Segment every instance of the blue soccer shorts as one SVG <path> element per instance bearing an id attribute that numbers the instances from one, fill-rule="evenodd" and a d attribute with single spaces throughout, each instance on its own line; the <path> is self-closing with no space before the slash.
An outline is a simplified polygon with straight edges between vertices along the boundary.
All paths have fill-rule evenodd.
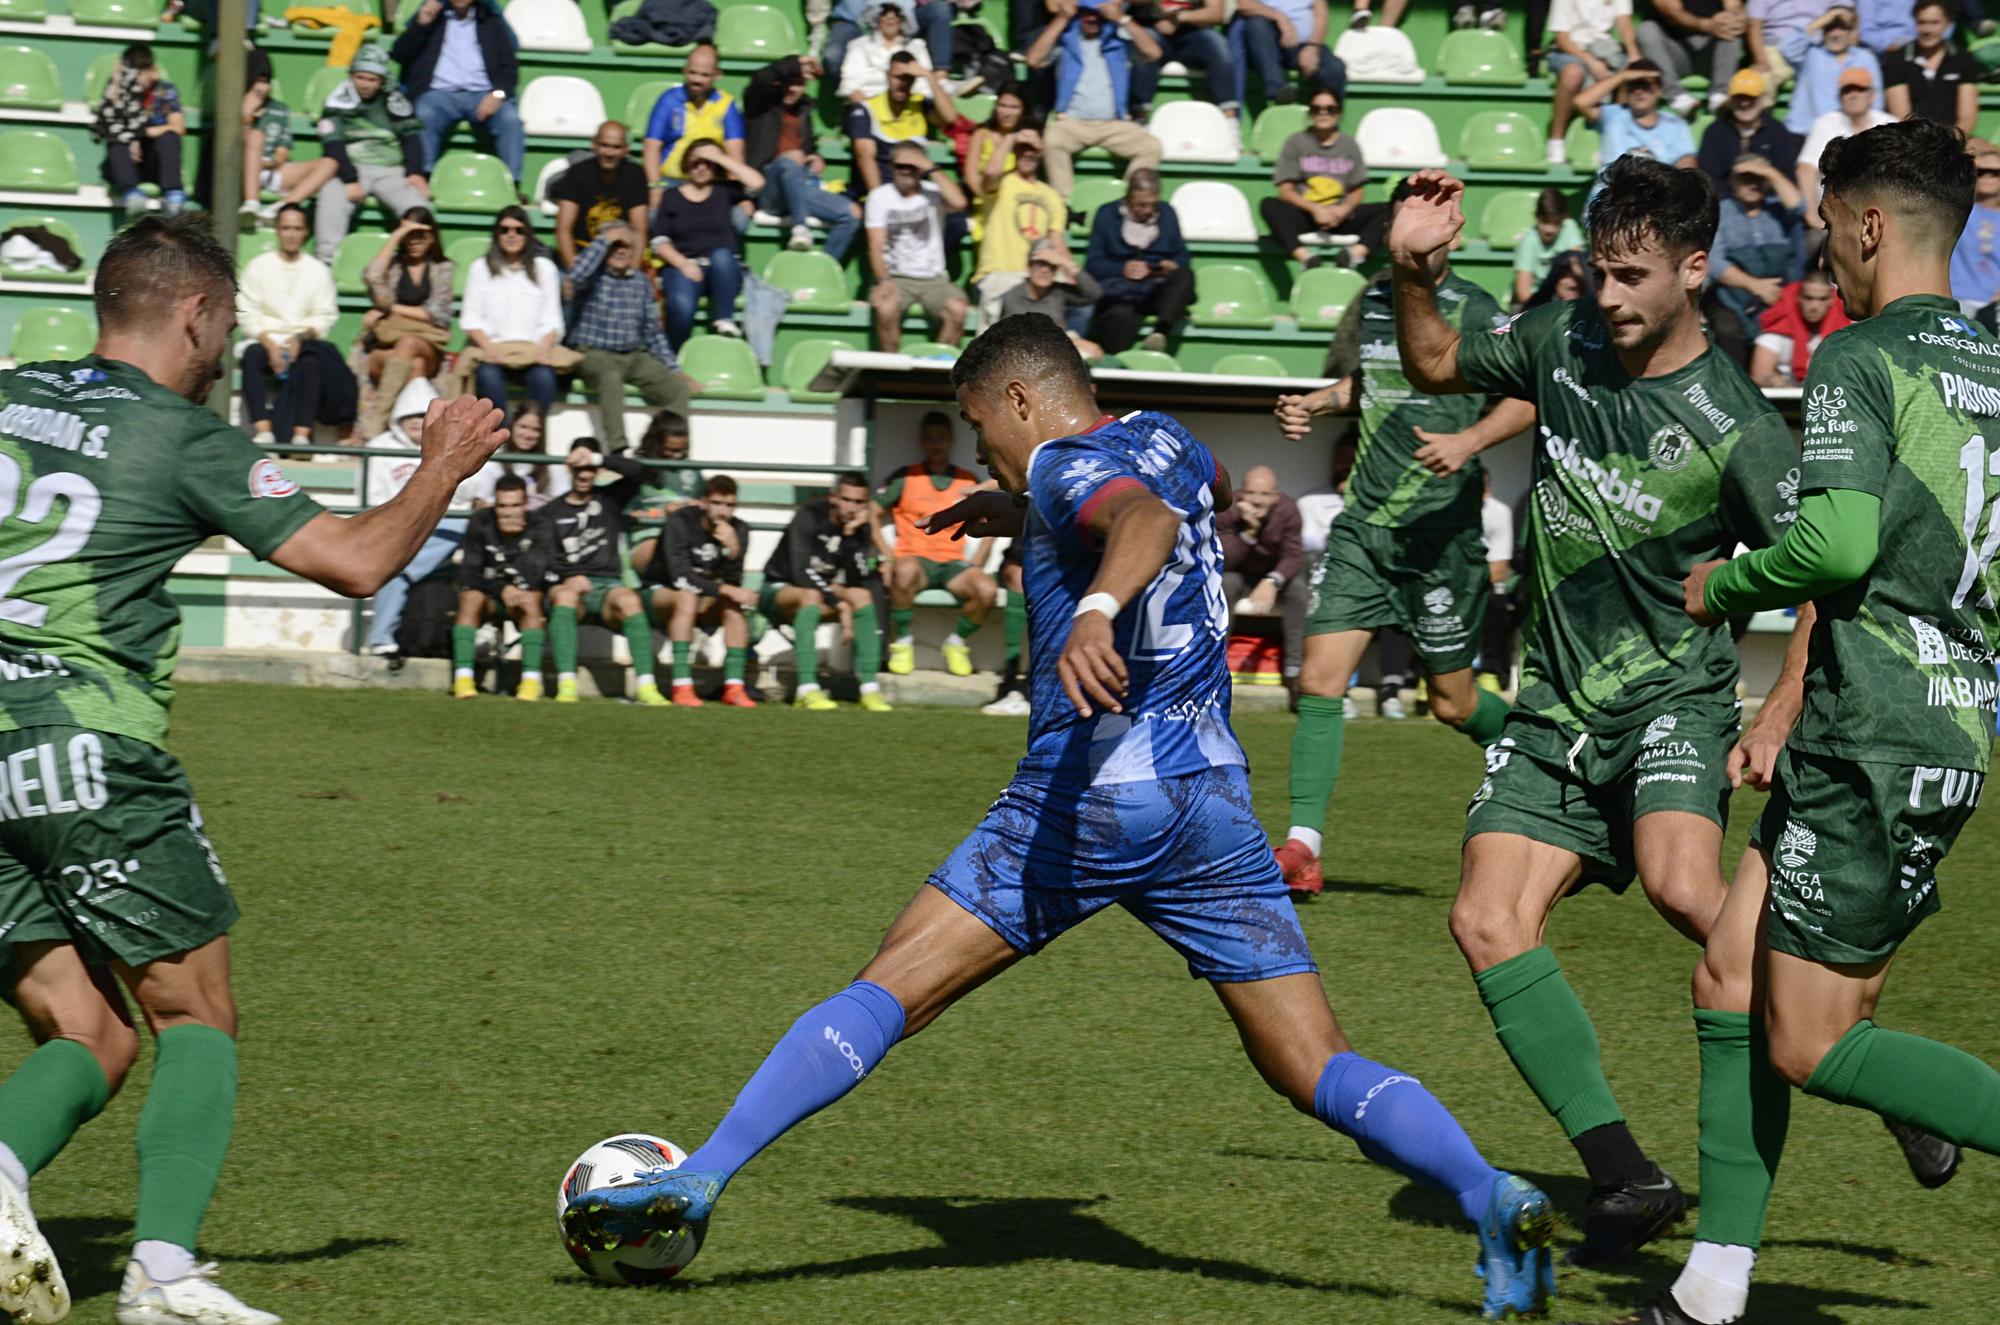
<path id="1" fill-rule="evenodd" d="M 928 881 L 1022 952 L 1032 954 L 1111 903 L 1123 906 L 1181 954 L 1193 976 L 1215 982 L 1247 982 L 1318 970 L 1265 833 L 1254 812 L 1246 769 L 1231 765 L 1173 778 L 1088 787 L 1052 786 L 1017 780 L 1008 785 L 983 820 Z"/>

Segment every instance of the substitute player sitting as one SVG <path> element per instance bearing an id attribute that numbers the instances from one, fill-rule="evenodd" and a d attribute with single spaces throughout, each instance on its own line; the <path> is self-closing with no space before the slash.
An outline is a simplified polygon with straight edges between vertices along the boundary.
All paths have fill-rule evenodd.
<path id="1" fill-rule="evenodd" d="M 738 707 L 756 707 L 745 688 L 744 675 L 749 639 L 745 611 L 755 605 L 756 595 L 742 585 L 750 530 L 736 514 L 739 487 L 733 477 L 718 475 L 707 478 L 699 501 L 676 510 L 666 518 L 653 562 L 641 570 L 642 583 L 649 589 L 651 611 L 667 629 L 672 656 L 672 703 L 695 708 L 705 703 L 695 693 L 690 666 L 693 628 L 722 631 L 726 650 L 723 704 Z"/>
<path id="2" fill-rule="evenodd" d="M 767 562 L 758 599 L 759 610 L 767 620 L 794 628 L 795 707 L 827 712 L 839 707 L 819 683 L 817 633 L 825 613 L 833 612 L 844 619 L 852 633 L 854 669 L 860 684 L 860 707 L 871 712 L 891 711 L 876 679 L 881 657 L 881 638 L 871 585 L 873 544 L 869 534 L 869 492 L 866 478 L 857 473 L 839 474 L 827 496 L 801 504 Z"/>
<path id="3" fill-rule="evenodd" d="M 888 649 L 888 670 L 895 675 L 914 671 L 915 645 L 912 630 L 917 596 L 926 589 L 943 588 L 961 604 L 961 613 L 952 632 L 940 647 L 949 674 L 968 677 L 973 671 L 969 642 L 998 598 L 993 577 L 974 563 L 967 560 L 965 544 L 926 529 L 925 522 L 932 514 L 954 505 L 981 485 L 975 475 L 950 463 L 954 429 L 949 418 L 938 411 L 925 415 L 918 438 L 922 460 L 897 472 L 876 492 L 878 526 L 893 523 L 895 541 L 886 576 L 890 604 L 891 634 Z"/>
<path id="4" fill-rule="evenodd" d="M 1118 420 L 1098 413 L 1089 371 L 1062 327 L 1039 313 L 999 320 L 953 366 L 961 413 L 979 435 L 980 457 L 1005 491 L 982 493 L 930 520 L 931 529 L 1025 537 L 1034 691 L 1027 753 L 985 819 L 918 891 L 855 982 L 800 1018 L 758 1069 L 715 1131 L 681 1168 L 576 1197 L 562 1214 L 566 1235 L 582 1246 L 606 1247 L 708 1218 L 725 1185 L 759 1150 L 875 1072 L 892 1045 L 927 1026 L 959 998 L 1106 907 L 1118 904 L 1162 936 L 1220 996 L 1258 1073 L 1297 1108 L 1357 1141 L 1364 1155 L 1449 1194 L 1479 1237 L 1487 1316 L 1542 1308 L 1553 1286 L 1544 1242 L 1554 1232 L 1548 1197 L 1524 1181 L 1489 1166 L 1445 1107 L 1414 1078 L 1354 1053 L 1331 1012 L 1306 939 L 1252 807 L 1245 757 L 1231 730 L 1228 622 L 1213 515 L 1230 497 L 1228 481 L 1210 451 L 1168 415 L 1144 411 Z"/>
<path id="5" fill-rule="evenodd" d="M 454 698 L 474 698 L 478 693 L 475 671 L 477 633 L 480 626 L 496 613 L 512 621 L 521 633 L 522 674 L 514 698 L 526 702 L 540 701 L 544 693 L 541 672 L 545 638 L 544 593 L 552 584 L 555 549 L 549 525 L 531 519 L 527 507 L 528 484 L 523 476 L 507 474 L 494 481 L 492 505 L 478 509 L 469 518 L 458 565 L 459 600 L 452 636 Z"/>
<path id="6" fill-rule="evenodd" d="M 626 635 L 635 675 L 635 702 L 652 708 L 669 705 L 656 684 L 654 642 L 642 599 L 622 581 L 625 510 L 638 496 L 649 474 L 642 464 L 622 454 L 599 455 L 591 438 L 575 443 L 565 461 L 571 489 L 534 514 L 552 530 L 556 545 L 555 582 L 548 592 L 551 641 L 557 672 L 557 703 L 578 703 L 577 668 L 579 624 L 597 622 Z M 597 485 L 601 468 L 610 468 L 617 477 L 612 483 Z"/>

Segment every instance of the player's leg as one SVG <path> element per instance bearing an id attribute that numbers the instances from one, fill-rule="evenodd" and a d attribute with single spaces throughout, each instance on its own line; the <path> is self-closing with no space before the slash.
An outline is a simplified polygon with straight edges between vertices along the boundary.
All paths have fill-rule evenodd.
<path id="1" fill-rule="evenodd" d="M 882 640 L 874 595 L 867 586 L 839 586 L 835 591 L 848 608 L 853 635 L 853 668 L 859 684 L 860 706 L 869 712 L 890 712 L 892 707 L 881 692 L 879 678 L 882 660 Z"/>
<path id="2" fill-rule="evenodd" d="M 663 707 L 670 703 L 657 686 L 655 670 L 657 665 L 656 644 L 643 602 L 635 590 L 622 584 L 610 588 L 605 595 L 602 614 L 607 626 L 621 632 L 626 639 L 631 656 L 635 680 L 635 703 L 649 707 Z"/>
<path id="3" fill-rule="evenodd" d="M 998 586 L 992 577 L 982 569 L 968 566 L 951 577 L 943 586 L 960 604 L 961 610 L 952 633 L 941 646 L 948 673 L 968 677 L 972 672 L 969 642 L 989 613 L 997 596 Z"/>
<path id="4" fill-rule="evenodd" d="M 749 623 L 742 604 L 726 595 L 716 600 L 713 613 L 714 623 L 710 628 L 719 628 L 723 636 L 725 650 L 723 703 L 728 706 L 748 708 L 756 707 L 757 702 L 749 696 L 745 682 L 749 647 Z"/>
<path id="5" fill-rule="evenodd" d="M 451 636 L 453 671 L 453 698 L 473 698 L 478 694 L 475 673 L 477 631 L 489 612 L 490 601 L 486 593 L 477 588 L 460 588 Z"/>
<path id="6" fill-rule="evenodd" d="M 589 578 L 579 575 L 569 577 L 550 588 L 547 594 L 550 644 L 557 675 L 557 703 L 573 703 L 578 701 L 577 676 L 579 616 L 584 598 L 591 589 Z"/>
<path id="7" fill-rule="evenodd" d="M 912 631 L 916 598 L 926 585 L 925 563 L 919 557 L 898 555 L 891 560 L 885 578 L 890 616 L 890 626 L 886 665 L 892 674 L 905 675 L 914 671 L 914 640 Z"/>
<path id="8" fill-rule="evenodd" d="M 1017 545 L 1011 542 L 1001 564 L 1000 581 L 1007 594 L 1003 609 L 1003 637 L 1005 656 L 999 692 L 994 703 L 983 711 L 996 715 L 1018 716 L 1028 712 L 1023 669 L 1028 616 L 1022 564 L 1016 550 Z"/>
<path id="9" fill-rule="evenodd" d="M 1292 743 L 1289 782 L 1291 824 L 1277 853 L 1289 889 L 1303 896 L 1317 895 L 1322 889 L 1320 858 L 1328 806 L 1337 782 L 1344 741 L 1344 705 L 1351 677 L 1375 635 L 1368 629 L 1346 629 L 1307 634 L 1301 668 L 1298 718 Z M 1309 632 L 1322 624 L 1316 615 Z"/>
<path id="10" fill-rule="evenodd" d="M 1723 826 L 1707 816 L 1689 811 L 1656 811 L 1637 818 L 1633 830 L 1633 847 L 1640 883 L 1657 911 L 1680 933 L 1697 943 L 1704 943 L 1728 893 L 1719 868 Z"/>
<path id="11" fill-rule="evenodd" d="M 826 711 L 837 707 L 821 688 L 818 673 L 817 637 L 823 614 L 828 605 L 823 594 L 818 589 L 784 584 L 772 597 L 774 619 L 789 621 L 794 630 L 795 706 L 815 711 Z"/>
<path id="12" fill-rule="evenodd" d="M 1483 748 L 1498 740 L 1510 707 L 1502 697 L 1479 686 L 1470 666 L 1443 673 L 1426 673 L 1432 716 L 1462 732 Z"/>
<path id="13" fill-rule="evenodd" d="M 500 591 L 502 608 L 520 631 L 521 677 L 515 693 L 517 701 L 538 702 L 543 694 L 542 674 L 547 631 L 542 594 L 513 585 L 503 585 Z"/>
<path id="14" fill-rule="evenodd" d="M 683 706 L 700 706 L 702 702 L 694 693 L 691 669 L 692 638 L 698 617 L 713 604 L 714 599 L 704 599 L 696 590 L 661 587 L 652 594 L 654 616 L 666 626 L 672 659 L 671 670 L 674 703 Z"/>
<path id="15" fill-rule="evenodd" d="M 1391 595 L 1397 609 L 1394 623 L 1407 639 L 1426 678 L 1431 714 L 1484 748 L 1499 739 L 1510 706 L 1498 695 L 1479 688 L 1473 671 L 1493 593 L 1482 531 L 1476 526 L 1435 535 L 1409 529 L 1402 543 L 1377 554 L 1393 568 Z"/>

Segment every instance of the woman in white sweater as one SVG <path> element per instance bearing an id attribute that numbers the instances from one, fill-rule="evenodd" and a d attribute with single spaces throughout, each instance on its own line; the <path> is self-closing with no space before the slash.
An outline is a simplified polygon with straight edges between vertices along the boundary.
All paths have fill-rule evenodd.
<path id="1" fill-rule="evenodd" d="M 459 319 L 468 339 L 486 358 L 475 368 L 475 386 L 480 395 L 505 408 L 511 383 L 523 384 L 530 409 L 546 417 L 557 391 L 557 374 L 550 361 L 564 334 L 559 272 L 552 260 L 535 252 L 528 214 L 521 206 L 508 206 L 496 218 L 492 244 L 485 256 L 472 262 Z M 522 367 L 506 367 L 494 360 L 513 357 L 525 344 L 527 359 Z"/>
<path id="2" fill-rule="evenodd" d="M 886 92 L 890 57 L 906 49 L 925 71 L 932 67 L 926 43 L 921 38 L 905 36 L 907 18 L 895 3 L 881 3 L 863 14 L 864 25 L 871 29 L 867 35 L 854 39 L 846 48 L 839 73 L 838 96 L 855 101 L 864 101 Z"/>
<path id="3" fill-rule="evenodd" d="M 239 330 L 249 339 L 242 360 L 245 411 L 258 444 L 273 445 L 280 431 L 299 444 L 309 444 L 316 421 L 339 427 L 343 441 L 353 441 L 357 385 L 339 353 L 324 340 L 338 315 L 336 288 L 329 268 L 303 249 L 308 233 L 305 211 L 289 203 L 275 216 L 276 248 L 251 260 L 240 273 L 237 305 Z"/>

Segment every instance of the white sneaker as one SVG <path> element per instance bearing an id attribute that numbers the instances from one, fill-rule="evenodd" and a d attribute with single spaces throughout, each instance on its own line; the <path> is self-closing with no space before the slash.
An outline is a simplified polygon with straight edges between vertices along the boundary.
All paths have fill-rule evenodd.
<path id="1" fill-rule="evenodd" d="M 1353 698 L 1349 697 L 1343 697 L 1343 719 L 1349 721 L 1355 720 L 1358 716 L 1358 709 Z"/>
<path id="2" fill-rule="evenodd" d="M 778 228 L 784 224 L 783 218 L 777 214 L 760 209 L 753 212 L 752 221 L 753 225 L 760 227 Z"/>
<path id="3" fill-rule="evenodd" d="M 1548 165 L 1561 165 L 1566 163 L 1566 142 L 1561 139 L 1552 139 L 1547 142 L 1546 161 Z"/>
<path id="4" fill-rule="evenodd" d="M 255 433 L 252 438 L 253 444 L 260 447 L 270 447 L 276 445 L 276 436 L 270 429 L 263 429 Z"/>
<path id="5" fill-rule="evenodd" d="M 814 237 L 809 227 L 802 224 L 791 227 L 787 247 L 790 251 L 803 251 L 810 250 L 814 245 Z"/>
<path id="6" fill-rule="evenodd" d="M 54 1253 L 40 1232 L 25 1192 L 4 1175 L 0 1175 L 0 1312 L 10 1320 L 36 1325 L 51 1325 L 66 1318 L 71 1304 L 69 1292 Z"/>
<path id="7" fill-rule="evenodd" d="M 1028 716 L 1032 710 L 1027 697 L 1018 691 L 1011 691 L 999 699 L 982 707 L 981 711 L 983 715 L 1010 717 Z"/>
<path id="8" fill-rule="evenodd" d="M 1673 99 L 1669 108 L 1676 114 L 1684 118 L 1690 117 L 1702 104 L 1699 98 L 1693 94 L 1684 91 Z"/>
<path id="9" fill-rule="evenodd" d="M 716 319 L 712 325 L 712 330 L 715 334 L 727 337 L 739 339 L 743 338 L 743 332 L 737 323 L 730 319 Z"/>
<path id="10" fill-rule="evenodd" d="M 282 1325 L 280 1316 L 247 1306 L 215 1282 L 218 1266 L 213 1262 L 201 1265 L 182 1278 L 164 1283 L 152 1280 L 136 1260 L 128 1263 L 115 1312 L 117 1325 Z"/>
<path id="11" fill-rule="evenodd" d="M 1383 696 L 1378 702 L 1378 716 L 1385 719 L 1396 720 L 1405 720 L 1408 714 L 1398 695 L 1391 693 Z"/>

